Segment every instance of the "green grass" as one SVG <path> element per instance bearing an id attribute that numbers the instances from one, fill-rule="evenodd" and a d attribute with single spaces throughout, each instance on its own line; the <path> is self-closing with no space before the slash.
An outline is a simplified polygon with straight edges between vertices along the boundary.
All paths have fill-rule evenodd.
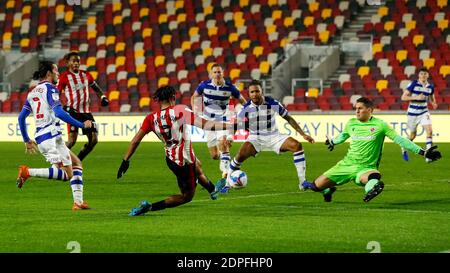
<path id="1" fill-rule="evenodd" d="M 367 204 L 362 201 L 363 189 L 351 183 L 339 187 L 332 203 L 323 203 L 321 193 L 299 192 L 296 172 L 290 152 L 280 155 L 265 151 L 242 165 L 249 178 L 248 188 L 233 191 L 215 201 L 210 200 L 206 191 L 199 187 L 193 201 L 180 207 L 149 213 L 142 217 L 130 217 L 126 214 L 142 200 L 158 201 L 178 191 L 175 178 L 166 166 L 161 143 L 142 143 L 131 161 L 130 168 L 122 179 L 116 180 L 116 173 L 128 143 L 100 143 L 84 162 L 85 198 L 93 210 L 71 212 L 72 199 L 69 183 L 43 179 L 29 179 L 21 190 L 16 188 L 17 165 L 24 164 L 35 167 L 48 167 L 41 155 L 25 155 L 22 143 L 1 143 L 2 167 L 0 174 L 0 252 L 70 252 L 66 247 L 69 241 L 80 242 L 82 252 L 311 252 L 370 252 L 366 245 L 371 241 L 379 241 L 382 252 L 437 252 L 450 250 L 450 176 L 449 165 L 450 144 L 438 144 L 444 159 L 427 165 L 421 157 L 413 155 L 408 163 L 402 161 L 399 147 L 394 144 L 386 144 L 381 167 L 385 189 L 383 193 Z M 346 151 L 347 145 L 338 146 L 331 154 L 322 143 L 305 145 L 308 178 L 312 180 L 340 160 Z M 194 147 L 207 175 L 215 182 L 219 177 L 218 161 L 210 160 L 205 143 L 195 143 Z M 239 146 L 236 142 L 232 149 L 234 155 Z M 82 144 L 78 144 L 73 150 L 77 152 Z"/>

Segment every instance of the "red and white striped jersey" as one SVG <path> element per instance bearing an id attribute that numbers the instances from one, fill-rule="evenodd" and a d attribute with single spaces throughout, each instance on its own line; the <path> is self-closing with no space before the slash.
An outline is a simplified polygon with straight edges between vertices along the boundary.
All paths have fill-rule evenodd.
<path id="1" fill-rule="evenodd" d="M 59 80 L 57 87 L 63 93 L 66 98 L 62 100 L 66 102 L 65 105 L 74 109 L 80 113 L 90 113 L 90 108 L 89 87 L 94 81 L 94 80 L 90 73 L 86 71 L 81 70 L 77 73 L 73 73 L 68 70 L 60 75 Z"/>
<path id="2" fill-rule="evenodd" d="M 172 161 L 181 166 L 195 162 L 195 155 L 192 147 L 190 133 L 188 127 L 185 125 L 192 125 L 194 122 L 194 113 L 185 105 L 175 105 L 147 115 L 140 129 L 147 133 L 153 131 L 165 145 L 166 156 Z"/>

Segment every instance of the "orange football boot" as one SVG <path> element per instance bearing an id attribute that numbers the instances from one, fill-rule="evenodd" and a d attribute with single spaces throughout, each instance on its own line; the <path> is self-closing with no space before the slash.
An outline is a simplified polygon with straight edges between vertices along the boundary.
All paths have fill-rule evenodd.
<path id="1" fill-rule="evenodd" d="M 22 187 L 26 180 L 30 177 L 29 173 L 29 169 L 28 166 L 23 165 L 19 167 L 19 171 L 17 181 L 16 179 L 16 184 L 18 188 L 22 188 Z"/>
<path id="2" fill-rule="evenodd" d="M 90 209 L 90 208 L 86 202 L 84 202 L 80 204 L 79 204 L 75 202 L 73 204 L 72 210 L 83 210 Z"/>

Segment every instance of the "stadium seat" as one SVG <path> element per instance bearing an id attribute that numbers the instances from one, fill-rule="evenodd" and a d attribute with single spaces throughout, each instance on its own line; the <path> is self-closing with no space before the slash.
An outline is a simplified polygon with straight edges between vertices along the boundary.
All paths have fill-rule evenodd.
<path id="1" fill-rule="evenodd" d="M 369 74 L 370 70 L 371 69 L 367 66 L 362 66 L 358 68 L 358 70 L 357 74 L 362 78 L 367 75 Z"/>
<path id="2" fill-rule="evenodd" d="M 435 63 L 435 59 L 433 58 L 430 58 L 423 60 L 423 64 L 425 68 L 430 69 L 433 67 L 434 67 Z"/>
<path id="3" fill-rule="evenodd" d="M 315 88 L 309 88 L 306 94 L 308 97 L 317 98 L 319 94 L 319 89 Z"/>
<path id="4" fill-rule="evenodd" d="M 378 80 L 376 84 L 376 88 L 378 89 L 378 92 L 381 92 L 382 90 L 387 88 L 388 86 L 388 81 L 386 80 Z"/>
<path id="5" fill-rule="evenodd" d="M 439 74 L 442 75 L 443 79 L 444 78 L 448 75 L 450 74 L 450 65 L 442 65 L 439 70 Z"/>
<path id="6" fill-rule="evenodd" d="M 408 54 L 407 50 L 401 50 L 397 51 L 396 55 L 396 59 L 400 62 L 406 59 L 407 57 L 407 52 Z"/>
<path id="7" fill-rule="evenodd" d="M 144 97 L 140 99 L 139 102 L 139 107 L 142 108 L 146 106 L 149 106 L 150 104 L 150 98 L 148 97 Z"/>

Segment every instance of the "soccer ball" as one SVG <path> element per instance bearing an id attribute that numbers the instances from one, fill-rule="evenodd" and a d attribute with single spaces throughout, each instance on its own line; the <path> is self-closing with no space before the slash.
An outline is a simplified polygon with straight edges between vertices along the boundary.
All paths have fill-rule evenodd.
<path id="1" fill-rule="evenodd" d="M 247 174 L 243 171 L 239 170 L 235 170 L 237 171 L 232 172 L 228 180 L 227 178 L 228 185 L 230 188 L 239 189 L 243 188 L 247 186 Z"/>

